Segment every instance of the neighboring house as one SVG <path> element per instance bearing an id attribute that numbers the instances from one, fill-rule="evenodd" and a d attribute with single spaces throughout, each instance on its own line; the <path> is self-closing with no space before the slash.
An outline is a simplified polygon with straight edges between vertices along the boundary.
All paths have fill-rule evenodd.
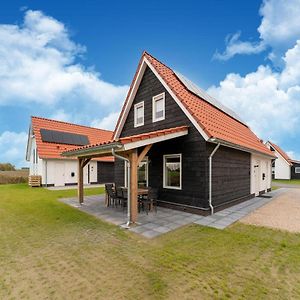
<path id="1" fill-rule="evenodd" d="M 266 144 L 269 149 L 274 153 L 277 158 L 276 160 L 273 160 L 272 165 L 272 178 L 275 179 L 284 179 L 288 180 L 293 179 L 300 179 L 300 162 L 295 160 L 291 159 L 286 152 L 285 152 L 277 145 L 269 141 Z"/>
<path id="2" fill-rule="evenodd" d="M 143 160 L 139 163 L 138 180 L 141 186 L 147 185 L 159 189 L 159 201 L 161 205 L 203 213 L 211 211 L 215 208 L 220 209 L 268 191 L 271 187 L 271 161 L 275 156 L 235 113 L 207 94 L 193 83 L 146 52 L 142 56 L 132 83 L 118 120 L 114 134 L 114 140 L 78 148 L 63 154 L 70 157 L 75 156 L 104 155 L 113 151 L 120 155 L 127 155 L 133 165 L 135 161 L 135 150 Z M 115 181 L 117 185 L 126 186 L 128 178 L 126 170 L 128 164 L 119 158 L 115 160 Z M 135 192 L 133 185 L 131 192 Z M 136 217 L 131 217 L 134 222 Z"/>
<path id="3" fill-rule="evenodd" d="M 29 175 L 40 175 L 42 178 L 42 186 L 61 186 L 77 184 L 78 163 L 76 159 L 68 159 L 61 156 L 62 151 L 74 149 L 80 146 L 103 141 L 111 138 L 113 133 L 110 131 L 63 122 L 37 117 L 31 117 L 26 154 L 26 160 L 30 162 L 30 170 Z M 84 183 L 87 184 L 110 182 L 114 181 L 114 157 L 104 157 L 97 160 L 92 160 L 84 167 Z"/>

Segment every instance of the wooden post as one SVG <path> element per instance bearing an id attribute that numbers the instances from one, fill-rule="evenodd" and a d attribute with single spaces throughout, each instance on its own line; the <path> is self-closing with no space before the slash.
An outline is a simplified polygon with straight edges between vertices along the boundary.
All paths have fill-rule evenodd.
<path id="1" fill-rule="evenodd" d="M 131 202 L 130 200 L 131 218 L 131 222 L 134 223 L 137 221 L 138 205 L 138 178 L 137 173 L 138 163 L 137 165 L 138 160 L 137 149 L 133 149 L 130 155 L 131 173 L 130 188 Z"/>
<path id="2" fill-rule="evenodd" d="M 82 158 L 78 158 L 78 196 L 79 204 L 81 205 L 83 203 L 84 199 L 83 179 L 83 167 L 82 165 L 84 160 Z"/>

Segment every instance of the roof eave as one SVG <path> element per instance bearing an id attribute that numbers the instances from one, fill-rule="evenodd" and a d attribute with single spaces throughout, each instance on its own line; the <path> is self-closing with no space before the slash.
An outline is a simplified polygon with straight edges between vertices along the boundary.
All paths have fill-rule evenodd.
<path id="1" fill-rule="evenodd" d="M 246 147 L 245 147 L 232 143 L 216 138 L 211 138 L 207 141 L 209 142 L 216 143 L 216 144 L 220 143 L 220 145 L 232 148 L 243 151 L 250 153 L 257 154 L 269 157 L 273 159 L 276 159 L 277 157 L 273 155 L 269 154 L 256 150 Z"/>
<path id="2" fill-rule="evenodd" d="M 124 146 L 119 142 L 115 142 L 111 143 L 97 146 L 80 149 L 76 150 L 66 151 L 61 153 L 61 156 L 68 157 L 84 157 L 102 155 L 100 156 L 105 156 L 111 155 L 111 150 L 113 149 L 117 149 L 121 150 Z"/>

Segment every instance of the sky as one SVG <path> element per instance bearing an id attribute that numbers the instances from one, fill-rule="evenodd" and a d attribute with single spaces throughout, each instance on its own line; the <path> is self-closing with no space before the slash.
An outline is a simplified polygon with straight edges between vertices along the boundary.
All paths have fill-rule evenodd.
<path id="1" fill-rule="evenodd" d="M 300 0 L 259 0 L 163 1 L 68 1 L 1 1 L 0 8 L 0 162 L 10 162 L 19 167 L 26 166 L 25 154 L 30 118 L 33 115 L 113 130 L 116 121 L 143 50 L 147 51 L 206 90 L 213 96 L 236 112 L 260 138 L 278 143 L 292 158 L 300 160 L 300 20 Z"/>

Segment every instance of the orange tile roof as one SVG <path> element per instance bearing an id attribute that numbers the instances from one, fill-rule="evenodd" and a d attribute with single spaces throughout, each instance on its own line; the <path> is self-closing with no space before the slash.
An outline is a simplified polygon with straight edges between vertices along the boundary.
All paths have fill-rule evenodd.
<path id="1" fill-rule="evenodd" d="M 181 126 L 177 127 L 171 128 L 166 129 L 149 132 L 121 138 L 117 139 L 113 139 L 101 142 L 101 143 L 92 144 L 76 148 L 77 149 L 71 149 L 65 152 L 71 152 L 75 150 L 90 149 L 88 148 L 98 147 L 104 145 L 115 143 L 119 143 L 124 145 L 130 143 L 157 137 L 174 133 L 184 131 L 188 129 L 188 126 Z"/>
<path id="2" fill-rule="evenodd" d="M 188 90 L 184 84 L 179 79 L 173 70 L 159 61 L 151 55 L 146 52 L 144 52 L 140 61 L 139 64 L 140 65 L 144 57 L 148 60 L 176 96 L 182 103 L 209 138 L 215 138 L 250 150 L 254 150 L 267 155 L 273 156 L 272 152 L 268 149 L 260 139 L 253 133 L 249 127 L 243 124 L 203 99 Z M 117 129 L 126 105 L 129 100 L 129 95 L 132 88 L 132 84 L 124 104 L 115 129 Z M 134 79 L 136 78 L 137 72 L 135 73 Z"/>
<path id="3" fill-rule="evenodd" d="M 272 147 L 273 148 L 287 161 L 289 165 L 292 165 L 293 160 L 288 156 L 286 152 L 285 152 L 277 145 L 269 141 L 268 142 Z"/>
<path id="4" fill-rule="evenodd" d="M 113 132 L 111 131 L 100 129 L 59 121 L 43 118 L 32 116 L 31 121 L 33 133 L 36 139 L 38 154 L 40 158 L 44 159 L 46 158 L 51 159 L 66 159 L 61 156 L 62 152 L 78 148 L 78 145 L 70 145 L 54 143 L 44 142 L 42 140 L 40 132 L 40 129 L 45 129 L 58 131 L 79 134 L 85 135 L 88 137 L 90 144 L 98 143 L 112 138 Z M 96 160 L 111 162 L 114 161 L 114 157 L 103 157 Z"/>

